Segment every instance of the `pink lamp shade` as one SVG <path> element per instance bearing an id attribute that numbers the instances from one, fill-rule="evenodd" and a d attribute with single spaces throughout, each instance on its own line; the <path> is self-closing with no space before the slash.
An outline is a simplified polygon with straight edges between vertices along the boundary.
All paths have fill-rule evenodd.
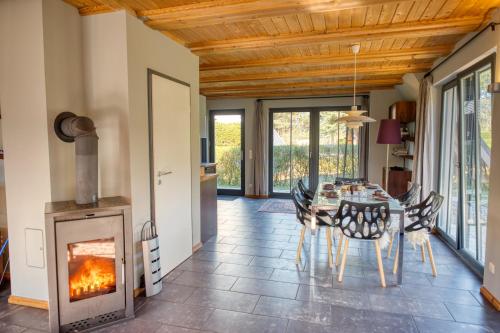
<path id="1" fill-rule="evenodd" d="M 379 144 L 400 144 L 402 143 L 401 139 L 400 124 L 399 120 L 395 119 L 384 119 L 380 121 L 380 125 L 378 133 L 377 142 Z"/>

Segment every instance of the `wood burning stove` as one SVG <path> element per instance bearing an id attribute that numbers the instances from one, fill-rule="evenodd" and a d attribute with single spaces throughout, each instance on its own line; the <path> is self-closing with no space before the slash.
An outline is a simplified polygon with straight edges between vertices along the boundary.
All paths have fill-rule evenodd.
<path id="1" fill-rule="evenodd" d="M 133 275 L 132 252 L 132 229 L 130 215 L 130 207 L 123 197 L 101 198 L 96 205 L 78 205 L 74 202 L 64 202 L 50 203 L 46 205 L 46 231 L 49 283 L 49 305 L 51 332 L 81 332 L 133 317 Z"/>

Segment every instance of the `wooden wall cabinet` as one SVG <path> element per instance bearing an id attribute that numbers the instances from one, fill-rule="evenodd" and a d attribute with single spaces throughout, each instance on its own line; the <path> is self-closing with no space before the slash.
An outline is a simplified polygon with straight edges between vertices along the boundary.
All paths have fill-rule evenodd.
<path id="1" fill-rule="evenodd" d="M 397 119 L 403 124 L 411 123 L 416 121 L 416 102 L 412 101 L 399 101 L 392 104 L 389 108 L 389 119 Z"/>
<path id="2" fill-rule="evenodd" d="M 407 192 L 408 188 L 408 182 L 411 182 L 412 175 L 412 171 L 407 169 L 399 170 L 395 170 L 389 169 L 388 183 L 388 187 L 387 191 L 392 197 L 397 196 Z M 383 180 L 382 184 L 385 184 L 385 177 L 386 173 L 385 170 L 385 166 L 383 169 Z"/>

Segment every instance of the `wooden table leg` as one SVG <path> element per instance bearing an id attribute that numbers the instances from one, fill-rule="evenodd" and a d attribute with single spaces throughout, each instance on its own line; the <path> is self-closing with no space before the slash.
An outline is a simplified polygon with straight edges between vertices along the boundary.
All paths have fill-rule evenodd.
<path id="1" fill-rule="evenodd" d="M 312 207 L 311 212 L 311 235 L 315 235 L 316 233 L 316 223 L 317 217 L 316 219 L 317 209 L 314 207 Z"/>
<path id="2" fill-rule="evenodd" d="M 403 270 L 404 248 L 404 229 L 405 225 L 404 220 L 404 212 L 401 212 L 399 218 L 400 227 L 399 234 L 399 239 L 398 266 L 398 270 L 397 285 L 401 285 L 403 281 Z"/>

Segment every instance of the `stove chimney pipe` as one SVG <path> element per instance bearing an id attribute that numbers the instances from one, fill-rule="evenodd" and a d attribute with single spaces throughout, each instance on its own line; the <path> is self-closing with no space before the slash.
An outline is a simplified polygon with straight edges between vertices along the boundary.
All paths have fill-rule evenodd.
<path id="1" fill-rule="evenodd" d="M 75 149 L 76 157 L 75 162 L 76 172 L 76 198 L 75 200 L 77 204 L 91 204 L 97 202 L 98 182 L 98 138 L 93 121 L 87 117 L 77 116 L 70 112 L 62 112 L 56 118 L 54 124 L 54 129 L 58 137 L 65 142 L 75 142 Z"/>

